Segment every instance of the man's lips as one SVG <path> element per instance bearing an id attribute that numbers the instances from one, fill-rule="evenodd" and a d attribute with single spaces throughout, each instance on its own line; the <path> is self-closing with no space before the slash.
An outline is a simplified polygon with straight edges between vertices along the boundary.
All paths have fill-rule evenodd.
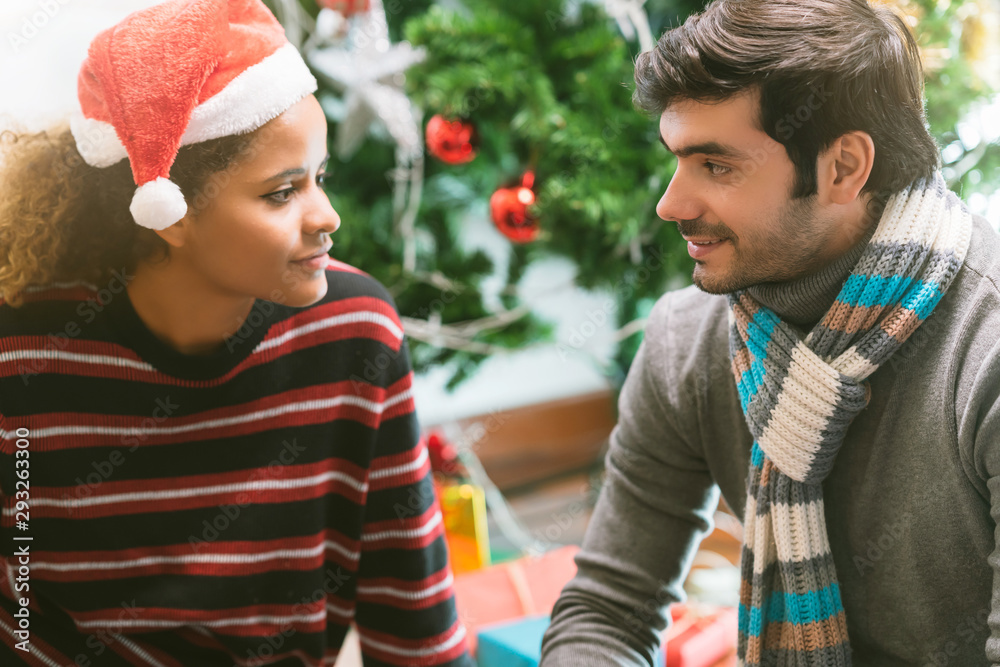
<path id="1" fill-rule="evenodd" d="M 729 239 L 695 238 L 684 237 L 688 244 L 688 253 L 692 258 L 697 260 L 702 259 L 724 245 L 724 243 Z"/>

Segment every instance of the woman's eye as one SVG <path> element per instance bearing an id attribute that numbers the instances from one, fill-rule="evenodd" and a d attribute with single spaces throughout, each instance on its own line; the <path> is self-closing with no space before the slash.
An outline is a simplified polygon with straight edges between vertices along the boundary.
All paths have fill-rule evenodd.
<path id="1" fill-rule="evenodd" d="M 291 187 L 264 195 L 261 197 L 275 204 L 285 204 L 289 202 L 291 197 L 298 188 Z M 321 173 L 316 175 L 316 184 L 321 187 L 328 176 L 327 173 Z"/>
<path id="2" fill-rule="evenodd" d="M 264 196 L 264 197 L 274 203 L 283 204 L 288 202 L 291 195 L 295 190 L 295 188 L 287 188 Z"/>

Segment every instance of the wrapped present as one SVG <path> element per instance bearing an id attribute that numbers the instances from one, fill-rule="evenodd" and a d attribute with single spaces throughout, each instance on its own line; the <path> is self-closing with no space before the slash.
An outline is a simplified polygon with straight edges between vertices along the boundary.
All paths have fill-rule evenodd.
<path id="1" fill-rule="evenodd" d="M 466 627 L 472 652 L 476 650 L 476 632 L 480 627 L 529 616 L 550 614 L 563 588 L 576 574 L 576 566 L 573 559 L 579 548 L 575 546 L 566 546 L 535 557 L 528 557 L 455 577 L 454 588 L 459 618 Z"/>
<path id="2" fill-rule="evenodd" d="M 738 612 L 736 608 L 699 605 L 672 605 L 671 610 L 672 624 L 663 635 L 664 646 L 660 653 L 665 660 L 665 667 L 715 667 L 722 665 L 735 664 L 735 658 L 731 657 L 736 648 L 738 633 Z"/>
<path id="3" fill-rule="evenodd" d="M 490 565 L 491 561 L 485 492 L 481 485 L 471 480 L 467 469 L 461 464 L 456 448 L 452 446 L 440 431 L 435 430 L 426 435 L 426 446 L 434 477 L 436 490 L 441 510 L 452 571 L 456 574 L 472 571 Z"/>
<path id="4" fill-rule="evenodd" d="M 540 663 L 542 638 L 550 622 L 549 616 L 531 616 L 485 627 L 478 632 L 477 667 L 536 667 Z"/>
<path id="5" fill-rule="evenodd" d="M 664 634 L 665 646 L 658 652 L 655 663 L 656 667 L 736 667 L 735 649 L 737 633 L 736 608 L 690 607 L 675 604 L 670 611 L 674 622 Z M 482 627 L 478 631 L 477 667 L 537 667 L 540 661 L 542 640 L 550 621 L 549 616 L 529 616 Z"/>
<path id="6" fill-rule="evenodd" d="M 485 496 L 483 489 L 474 484 L 445 481 L 438 484 L 438 494 L 452 569 L 455 575 L 480 569 L 491 564 L 490 555 Z"/>

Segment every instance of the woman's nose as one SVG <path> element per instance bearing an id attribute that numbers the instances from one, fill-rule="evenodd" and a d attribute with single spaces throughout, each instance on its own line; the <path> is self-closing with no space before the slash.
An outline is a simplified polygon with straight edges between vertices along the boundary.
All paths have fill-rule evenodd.
<path id="1" fill-rule="evenodd" d="M 307 231 L 311 233 L 333 233 L 338 229 L 341 223 L 341 218 L 332 205 L 327 194 L 318 184 L 314 189 L 311 200 L 312 205 L 306 215 L 306 223 Z"/>

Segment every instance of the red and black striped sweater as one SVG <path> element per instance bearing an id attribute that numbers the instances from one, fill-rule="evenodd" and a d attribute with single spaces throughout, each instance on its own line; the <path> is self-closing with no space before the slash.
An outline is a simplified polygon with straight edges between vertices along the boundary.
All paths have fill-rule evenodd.
<path id="1" fill-rule="evenodd" d="M 0 303 L 0 555 L 0 665 L 160 665 L 172 667 L 334 664 L 349 624 L 357 624 L 365 665 L 467 665 L 465 632 L 456 615 L 441 520 L 414 411 L 408 355 L 395 305 L 382 286 L 367 275 L 331 259 L 328 295 L 312 306 L 297 309 L 259 299 L 242 328 L 211 356 L 185 356 L 157 339 L 140 320 L 119 281 L 104 286 L 62 285 L 31 291 L 21 309 Z"/>

